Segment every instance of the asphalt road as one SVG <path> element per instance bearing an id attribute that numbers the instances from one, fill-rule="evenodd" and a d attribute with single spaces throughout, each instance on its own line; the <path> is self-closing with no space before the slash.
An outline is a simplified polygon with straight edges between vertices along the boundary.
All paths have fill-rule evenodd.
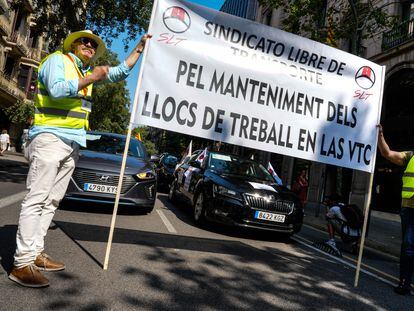
<path id="1" fill-rule="evenodd" d="M 201 228 L 193 226 L 188 209 L 179 204 L 175 206 L 169 203 L 166 194 L 159 194 L 155 209 L 151 214 L 142 215 L 121 207 L 117 220 L 108 271 L 102 269 L 113 206 L 95 206 L 87 204 L 68 204 L 59 209 L 46 239 L 46 250 L 52 257 L 64 261 L 67 267 L 64 272 L 45 272 L 52 286 L 42 289 L 32 289 L 24 288 L 8 280 L 7 275 L 12 265 L 19 208 L 19 200 L 24 192 L 25 167 L 5 165 L 0 165 L 0 310 L 281 310 L 414 310 L 414 298 L 397 296 L 392 291 L 391 284 L 398 270 L 395 259 L 369 250 L 363 254 L 368 274 L 362 272 L 358 289 L 353 286 L 355 270 L 352 266 L 354 258 L 349 254 L 341 261 L 312 248 L 310 244 L 314 241 L 325 238 L 325 233 L 305 226 L 299 235 L 286 240 L 273 233 L 241 230 L 212 225 Z"/>

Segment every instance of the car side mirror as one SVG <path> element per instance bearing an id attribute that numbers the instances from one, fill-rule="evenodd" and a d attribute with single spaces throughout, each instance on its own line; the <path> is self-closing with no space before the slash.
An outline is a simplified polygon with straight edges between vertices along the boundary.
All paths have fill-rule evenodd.
<path id="1" fill-rule="evenodd" d="M 160 158 L 159 157 L 155 155 L 151 155 L 150 160 L 152 163 L 156 163 L 160 161 Z"/>

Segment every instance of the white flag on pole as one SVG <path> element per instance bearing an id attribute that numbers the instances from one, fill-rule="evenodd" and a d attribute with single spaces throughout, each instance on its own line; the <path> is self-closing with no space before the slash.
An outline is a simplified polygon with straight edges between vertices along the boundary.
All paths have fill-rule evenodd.
<path id="1" fill-rule="evenodd" d="M 283 182 L 282 181 L 275 171 L 271 163 L 269 161 L 268 164 L 267 169 L 269 172 L 273 177 L 278 185 L 283 185 Z"/>

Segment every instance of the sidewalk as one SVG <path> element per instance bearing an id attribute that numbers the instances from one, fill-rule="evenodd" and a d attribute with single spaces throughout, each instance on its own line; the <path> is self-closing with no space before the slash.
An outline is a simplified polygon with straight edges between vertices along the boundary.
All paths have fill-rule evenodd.
<path id="1" fill-rule="evenodd" d="M 395 214 L 387 213 L 376 211 L 371 211 L 371 213 L 367 229 L 367 234 L 365 242 L 365 245 L 372 248 L 399 258 L 400 254 L 401 238 L 401 227 L 400 216 Z M 304 223 L 311 226 L 324 231 L 327 231 L 325 216 L 325 207 L 321 204 L 318 216 L 318 204 L 314 203 L 308 203 L 305 207 L 305 212 Z M 339 240 L 339 237 L 335 238 Z"/>
<path id="2" fill-rule="evenodd" d="M 7 163 L 13 162 L 28 163 L 23 154 L 21 153 L 9 151 L 7 151 L 2 155 L 4 156 L 0 156 L 0 166 L 4 166 L 8 164 Z"/>

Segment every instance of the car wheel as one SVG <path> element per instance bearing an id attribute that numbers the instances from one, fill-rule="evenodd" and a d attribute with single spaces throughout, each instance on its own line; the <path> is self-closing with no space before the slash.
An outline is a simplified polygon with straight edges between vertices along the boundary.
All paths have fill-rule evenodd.
<path id="1" fill-rule="evenodd" d="M 169 193 L 168 191 L 168 196 L 169 200 L 173 203 L 176 202 L 176 187 L 177 181 L 178 180 L 174 179 L 170 186 Z"/>
<path id="2" fill-rule="evenodd" d="M 147 214 L 149 214 L 153 211 L 154 207 L 153 205 L 152 207 L 148 207 L 144 209 L 144 212 Z"/>
<path id="3" fill-rule="evenodd" d="M 193 217 L 194 221 L 196 224 L 200 224 L 203 223 L 204 219 L 205 210 L 204 205 L 204 196 L 202 192 L 200 192 L 197 196 L 194 202 L 193 207 Z"/>

